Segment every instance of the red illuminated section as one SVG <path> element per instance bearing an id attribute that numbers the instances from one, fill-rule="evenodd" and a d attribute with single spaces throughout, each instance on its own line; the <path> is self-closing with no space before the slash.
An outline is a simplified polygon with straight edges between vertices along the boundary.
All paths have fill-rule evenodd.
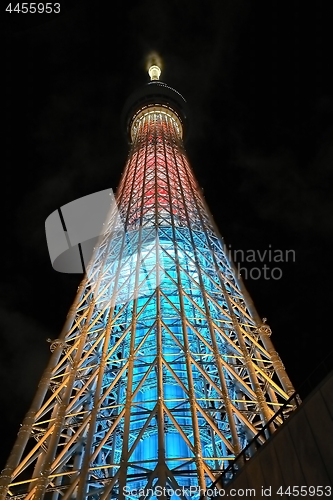
<path id="1" fill-rule="evenodd" d="M 164 111 L 153 109 L 139 116 L 132 126 L 133 142 L 128 161 L 117 194 L 118 205 L 123 221 L 128 229 L 134 228 L 140 225 L 171 225 L 193 227 L 200 225 L 200 214 L 203 208 L 199 190 L 188 163 L 182 141 L 180 123 L 169 110 Z"/>

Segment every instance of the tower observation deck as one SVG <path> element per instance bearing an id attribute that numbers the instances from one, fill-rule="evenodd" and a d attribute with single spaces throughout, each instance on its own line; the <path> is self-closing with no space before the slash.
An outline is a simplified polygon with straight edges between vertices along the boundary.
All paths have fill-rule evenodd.
<path id="1" fill-rule="evenodd" d="M 149 68 L 151 81 L 132 95 L 126 104 L 123 119 L 131 145 L 128 158 L 116 196 L 116 212 L 110 214 L 88 270 L 80 286 L 61 335 L 51 345 L 52 355 L 0 480 L 0 499 L 69 500 L 170 497 L 168 491 L 182 491 L 171 498 L 198 498 L 295 391 L 271 342 L 270 329 L 259 317 L 247 292 L 226 252 L 190 166 L 184 147 L 184 138 L 188 131 L 187 102 L 178 92 L 159 80 L 161 71 L 157 64 Z"/>

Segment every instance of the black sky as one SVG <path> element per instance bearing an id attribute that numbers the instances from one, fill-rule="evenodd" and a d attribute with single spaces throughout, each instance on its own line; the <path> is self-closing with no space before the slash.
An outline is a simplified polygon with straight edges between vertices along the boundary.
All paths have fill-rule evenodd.
<path id="1" fill-rule="evenodd" d="M 309 374 L 333 349 L 333 339 L 330 315 L 332 308 L 333 149 L 332 38 L 333 7 L 317 3 L 232 0 L 201 1 L 147 0 L 140 2 L 110 2 L 109 10 L 99 1 L 60 1 L 62 13 L 55 15 L 6 13 L 2 22 L 2 79 L 3 85 L 2 224 L 0 310 L 0 342 L 1 420 L 6 429 L 1 458 L 7 456 L 20 422 L 28 408 L 50 353 L 46 339 L 58 337 L 81 277 L 54 272 L 49 260 L 43 224 L 48 215 L 60 206 L 82 196 L 110 187 L 115 191 L 126 160 L 128 146 L 121 127 L 121 108 L 131 91 L 149 81 L 145 71 L 145 57 L 152 50 L 159 52 L 164 62 L 163 80 L 181 92 L 188 101 L 191 112 L 191 131 L 186 146 L 190 161 L 218 227 L 232 249 L 263 251 L 269 250 L 295 250 L 295 261 L 277 264 L 283 272 L 281 279 L 246 280 L 246 284 L 261 315 L 267 317 L 273 332 L 272 339 L 295 386 L 299 387 Z M 248 263 L 248 268 L 267 266 L 277 267 L 266 259 L 264 263 Z"/>

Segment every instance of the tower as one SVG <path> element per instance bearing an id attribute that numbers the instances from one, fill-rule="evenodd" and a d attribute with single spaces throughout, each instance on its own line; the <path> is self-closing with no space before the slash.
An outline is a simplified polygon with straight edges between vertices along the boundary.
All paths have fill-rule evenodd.
<path id="1" fill-rule="evenodd" d="M 145 491 L 149 497 L 154 488 L 180 489 L 197 488 L 197 498 L 228 465 L 295 391 L 270 340 L 270 329 L 259 317 L 226 251 L 189 165 L 183 142 L 188 126 L 186 101 L 178 92 L 160 81 L 160 67 L 154 63 L 149 69 L 151 81 L 132 95 L 125 106 L 124 118 L 131 144 L 128 160 L 116 195 L 117 205 L 109 214 L 105 227 L 60 336 L 51 343 L 52 356 L 41 380 L 31 407 L 19 431 L 17 440 L 0 479 L 0 499 L 11 498 L 63 500 L 76 499 L 119 499 Z"/>

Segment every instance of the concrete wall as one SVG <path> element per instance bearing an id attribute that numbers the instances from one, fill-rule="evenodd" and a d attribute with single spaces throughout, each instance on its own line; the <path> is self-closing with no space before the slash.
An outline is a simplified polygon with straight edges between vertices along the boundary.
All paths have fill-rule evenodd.
<path id="1" fill-rule="evenodd" d="M 248 496 L 244 490 L 255 487 L 256 497 L 268 496 L 279 499 L 294 498 L 298 494 L 284 495 L 278 495 L 277 491 L 281 485 L 284 492 L 288 486 L 298 486 L 306 486 L 302 491 L 305 495 L 299 495 L 300 498 L 329 498 L 333 495 L 333 371 L 322 382 L 306 399 L 300 407 L 244 467 L 235 478 L 225 489 L 225 496 L 233 496 L 237 498 Z M 323 486 L 323 496 L 316 487 Z M 309 490 L 308 486 L 314 486 L 317 490 Z M 267 496 L 263 494 L 262 488 L 266 489 Z"/>

